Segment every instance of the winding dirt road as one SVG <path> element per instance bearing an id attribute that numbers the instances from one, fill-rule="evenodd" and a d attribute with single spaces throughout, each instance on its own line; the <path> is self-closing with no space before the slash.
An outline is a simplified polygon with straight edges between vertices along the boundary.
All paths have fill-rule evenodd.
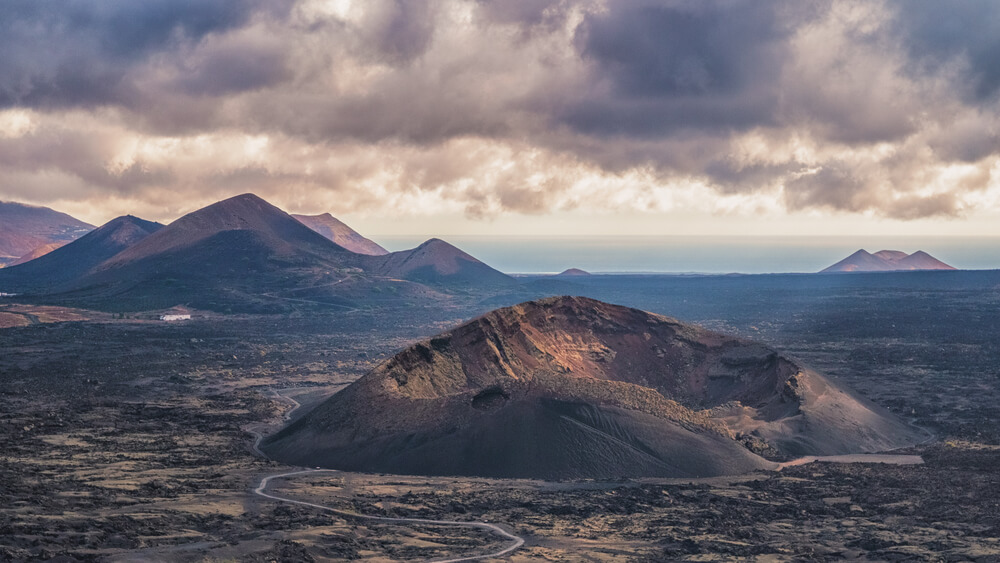
<path id="1" fill-rule="evenodd" d="M 268 484 L 273 480 L 303 475 L 323 473 L 338 474 L 339 470 L 325 469 L 304 469 L 294 471 L 268 475 L 262 478 L 259 484 L 253 491 L 256 495 L 276 501 L 308 507 L 327 512 L 346 518 L 393 524 L 405 524 L 428 525 L 481 529 L 498 535 L 510 541 L 509 545 L 499 550 L 483 554 L 456 558 L 435 560 L 435 563 L 454 563 L 504 557 L 518 549 L 525 543 L 524 539 L 492 523 L 472 521 L 460 521 L 386 517 L 346 511 L 324 505 L 282 497 L 267 492 Z M 293 398 L 282 395 L 277 390 L 271 390 L 275 397 L 293 404 L 293 408 L 282 416 L 284 422 L 289 421 L 301 404 Z M 256 437 L 252 447 L 257 455 L 265 459 L 269 459 L 259 447 L 264 437 L 262 433 L 255 429 L 246 429 Z"/>

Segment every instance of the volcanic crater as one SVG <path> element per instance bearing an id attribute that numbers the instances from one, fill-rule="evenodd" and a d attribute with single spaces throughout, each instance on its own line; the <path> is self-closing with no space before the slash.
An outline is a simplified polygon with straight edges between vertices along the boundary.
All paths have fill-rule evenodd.
<path id="1" fill-rule="evenodd" d="M 555 297 L 495 310 L 456 328 L 405 349 L 264 442 L 263 448 L 275 459 L 294 464 L 383 473 L 543 478 L 700 477 L 733 474 L 774 467 L 774 460 L 806 455 L 828 455 L 886 450 L 916 443 L 918 433 L 891 413 L 767 346 L 706 330 L 659 315 L 580 297 Z"/>

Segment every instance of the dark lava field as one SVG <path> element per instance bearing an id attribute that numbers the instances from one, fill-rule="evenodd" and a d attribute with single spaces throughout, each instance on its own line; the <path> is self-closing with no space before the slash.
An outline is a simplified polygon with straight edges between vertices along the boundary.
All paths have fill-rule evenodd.
<path id="1" fill-rule="evenodd" d="M 0 441 L 0 561 L 252 561 L 423 560 L 484 553 L 502 545 L 501 539 L 480 531 L 437 526 L 372 523 L 263 499 L 250 494 L 262 476 L 292 469 L 254 455 L 252 430 L 274 432 L 295 399 L 307 410 L 404 347 L 496 307 L 546 295 L 577 294 L 648 310 L 764 343 L 849 386 L 937 436 L 934 441 L 902 451 L 923 456 L 922 466 L 817 463 L 741 476 L 696 480 L 543 481 L 360 474 L 312 475 L 273 484 L 284 495 L 367 514 L 503 523 L 527 541 L 509 561 L 820 561 L 846 559 L 882 561 L 998 561 L 1000 551 L 1000 272 L 936 272 L 815 276 L 595 276 L 571 281 L 524 277 L 518 290 L 471 305 L 383 308 L 345 312 L 302 309 L 278 315 L 229 315 L 195 312 L 193 320 L 164 324 L 153 315 L 113 314 L 0 302 Z"/>

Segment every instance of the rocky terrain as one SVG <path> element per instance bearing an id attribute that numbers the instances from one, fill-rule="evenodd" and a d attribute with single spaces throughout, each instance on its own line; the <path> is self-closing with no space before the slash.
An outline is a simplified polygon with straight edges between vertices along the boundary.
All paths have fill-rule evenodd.
<path id="1" fill-rule="evenodd" d="M 918 434 L 895 416 L 762 345 L 714 333 L 664 317 L 583 298 L 557 297 L 500 309 L 404 350 L 266 442 L 263 449 L 276 459 L 300 465 L 392 473 L 546 478 L 695 477 L 742 473 L 774 466 L 760 455 L 776 458 L 886 450 L 916 443 Z"/>
<path id="2" fill-rule="evenodd" d="M 874 464 L 814 464 L 740 478 L 611 482 L 582 481 L 551 483 L 533 481 L 381 476 L 350 473 L 334 477 L 306 477 L 282 489 L 286 494 L 373 514 L 402 517 L 484 520 L 511 523 L 514 531 L 528 540 L 511 561 L 589 560 L 631 562 L 644 561 L 995 561 L 1000 555 L 1000 514 L 995 501 L 1000 491 L 1000 479 L 991 466 L 1000 459 L 1000 448 L 951 442 L 923 449 L 925 464 L 911 467 Z"/>
<path id="3" fill-rule="evenodd" d="M 499 522 L 528 540 L 511 561 L 813 560 L 993 561 L 1000 557 L 1000 487 L 996 470 L 1000 460 L 998 315 L 1000 274 L 961 272 L 950 275 L 767 276 L 698 278 L 593 276 L 577 288 L 610 300 L 672 315 L 784 350 L 936 433 L 938 441 L 900 452 L 922 455 L 923 465 L 812 464 L 736 477 L 553 482 L 457 477 L 419 477 L 350 473 L 308 476 L 277 482 L 271 492 L 364 513 Z M 308 410 L 397 352 L 484 312 L 484 308 L 408 308 L 346 313 L 316 307 L 282 315 L 222 315 L 196 310 L 191 321 L 163 324 L 155 313 L 123 315 L 15 303 L 0 298 L 0 321 L 10 316 L 11 328 L 0 328 L 0 440 L 7 446 L 0 458 L 0 561 L 128 561 L 421 561 L 487 552 L 499 543 L 496 537 L 442 527 L 374 524 L 340 518 L 313 509 L 263 500 L 251 493 L 262 476 L 295 469 L 253 456 L 250 429 L 276 428 L 292 397 Z"/>
<path id="4" fill-rule="evenodd" d="M 308 529 L 329 546 L 322 552 L 335 561 L 361 547 L 371 553 L 425 556 L 433 550 L 406 548 L 399 539 L 413 531 L 383 526 L 367 527 L 252 499 L 249 492 L 262 475 L 280 466 L 253 456 L 248 427 L 276 421 L 290 406 L 271 391 L 280 387 L 305 403 L 340 389 L 382 357 L 418 334 L 427 334 L 455 320 L 431 310 L 412 318 L 383 319 L 360 313 L 346 317 L 323 315 L 284 319 L 197 314 L 198 320 L 176 323 L 98 313 L 82 317 L 78 311 L 19 306 L 14 309 L 36 318 L 37 322 L 0 331 L 2 394 L 0 437 L 5 445 L 0 461 L 0 561 L 38 561 L 64 555 L 67 561 L 130 560 L 129 553 L 145 550 L 147 560 L 205 561 L 210 552 L 222 559 L 265 560 L 272 553 L 297 560 L 302 548 L 283 530 Z M 494 538 L 440 529 L 441 554 L 491 543 Z"/>

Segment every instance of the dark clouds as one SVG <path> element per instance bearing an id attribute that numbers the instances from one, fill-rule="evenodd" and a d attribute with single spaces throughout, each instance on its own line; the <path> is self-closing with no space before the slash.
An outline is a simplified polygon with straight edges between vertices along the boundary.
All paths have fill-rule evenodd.
<path id="1" fill-rule="evenodd" d="M 381 5 L 373 2 L 372 6 L 378 6 L 373 12 L 370 24 L 365 27 L 365 44 L 372 47 L 377 59 L 397 65 L 409 63 L 424 53 L 430 44 L 434 33 L 435 6 L 428 0 L 392 0 Z"/>
<path id="2" fill-rule="evenodd" d="M 953 71 L 947 67 L 952 66 L 958 80 L 954 85 L 957 89 L 962 90 L 973 100 L 983 103 L 996 102 L 1000 91 L 1000 18 L 997 3 L 991 0 L 958 0 L 947 2 L 928 0 L 897 0 L 894 4 L 898 15 L 895 21 L 895 31 L 903 40 L 911 58 L 911 63 L 917 70 L 932 74 Z"/>
<path id="3" fill-rule="evenodd" d="M 130 83 L 137 66 L 151 63 L 160 54 L 169 54 L 214 33 L 222 33 L 245 25 L 266 3 L 261 0 L 153 0 L 134 2 L 127 0 L 93 1 L 11 0 L 0 4 L 0 80 L 0 106 L 74 107 L 125 103 L 135 94 Z M 272 15 L 280 13 L 279 2 L 267 5 L 266 11 Z"/>
<path id="4" fill-rule="evenodd" d="M 611 94 L 625 100 L 668 101 L 701 99 L 718 100 L 748 94 L 757 89 L 769 89 L 768 97 L 776 98 L 775 88 L 766 86 L 775 82 L 781 68 L 783 54 L 777 46 L 788 32 L 781 29 L 775 13 L 778 4 L 745 1 L 735 2 L 660 3 L 658 2 L 613 2 L 607 12 L 588 15 L 577 31 L 578 49 L 585 60 L 594 62 L 595 80 L 608 80 Z M 693 123 L 704 120 L 706 116 L 692 116 L 684 122 Z M 760 118 L 749 117 L 739 122 L 753 122 Z M 684 111 L 677 111 L 678 118 Z"/>
<path id="5" fill-rule="evenodd" d="M 287 54 L 280 43 L 257 37 L 230 37 L 216 42 L 210 47 L 200 49 L 190 57 L 177 60 L 172 71 L 176 77 L 175 83 L 179 91 L 190 96 L 221 96 L 226 94 L 252 91 L 276 84 L 290 78 L 291 72 Z"/>
<path id="6" fill-rule="evenodd" d="M 585 207 L 590 200 L 645 209 L 672 202 L 671 192 L 705 184 L 720 197 L 768 198 L 787 209 L 827 209 L 908 218 L 969 213 L 973 195 L 992 189 L 1000 142 L 1000 7 L 991 1 L 759 2 L 748 0 L 334 0 L 171 0 L 84 2 L 12 0 L 0 5 L 0 196 L 17 193 L 56 174 L 68 198 L 90 198 L 103 191 L 137 199 L 174 190 L 225 195 L 243 181 L 266 193 L 326 191 L 356 205 L 378 205 L 378 197 L 398 205 L 432 195 L 478 216 L 505 212 L 536 213 Z M 30 120 L 31 127 L 3 131 L 5 120 Z"/>

